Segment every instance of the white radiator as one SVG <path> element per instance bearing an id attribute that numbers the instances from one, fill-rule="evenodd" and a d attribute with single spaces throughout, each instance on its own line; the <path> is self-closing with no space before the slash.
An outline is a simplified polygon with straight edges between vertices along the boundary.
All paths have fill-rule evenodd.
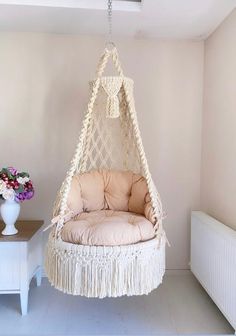
<path id="1" fill-rule="evenodd" d="M 191 270 L 215 303 L 236 331 L 236 232 L 213 218 L 200 211 L 193 211 L 191 221 Z"/>

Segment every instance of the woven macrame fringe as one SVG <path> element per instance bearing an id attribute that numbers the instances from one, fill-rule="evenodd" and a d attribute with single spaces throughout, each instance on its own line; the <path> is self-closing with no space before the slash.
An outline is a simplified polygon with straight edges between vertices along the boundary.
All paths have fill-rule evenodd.
<path id="1" fill-rule="evenodd" d="M 106 247 L 75 245 L 52 239 L 50 239 L 47 248 L 45 267 L 50 283 L 58 289 L 68 294 L 102 298 L 107 297 L 118 297 L 124 295 L 141 295 L 150 293 L 153 289 L 157 288 L 162 281 L 165 269 L 165 238 L 160 239 L 156 238 L 149 241 L 126 246 Z"/>

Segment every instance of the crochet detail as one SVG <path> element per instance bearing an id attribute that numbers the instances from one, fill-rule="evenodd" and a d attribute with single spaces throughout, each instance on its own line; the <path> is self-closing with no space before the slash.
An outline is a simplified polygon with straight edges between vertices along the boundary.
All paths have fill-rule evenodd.
<path id="1" fill-rule="evenodd" d="M 106 113 L 106 117 L 111 118 L 117 118 L 120 116 L 119 107 L 119 103 L 118 94 L 120 90 L 122 83 L 122 78 L 120 77 L 103 77 L 101 80 L 101 84 L 103 88 L 107 95 Z"/>

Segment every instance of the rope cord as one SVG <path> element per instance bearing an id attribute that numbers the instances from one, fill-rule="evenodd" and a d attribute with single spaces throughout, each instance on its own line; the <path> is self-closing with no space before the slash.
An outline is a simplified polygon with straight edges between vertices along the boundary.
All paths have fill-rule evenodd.
<path id="1" fill-rule="evenodd" d="M 156 227 L 157 229 L 161 229 L 162 223 L 163 212 L 162 211 L 162 205 L 160 199 L 156 193 L 154 189 L 154 185 L 152 179 L 149 169 L 148 164 L 144 150 L 144 149 L 138 124 L 133 98 L 134 97 L 130 95 L 129 89 L 126 82 L 124 82 L 124 88 L 126 96 L 126 99 L 130 113 L 132 125 L 134 132 L 138 149 L 140 156 L 142 167 L 144 172 L 144 176 L 146 180 L 148 187 L 152 205 L 153 206 L 157 221 L 160 227 Z"/>
<path id="2" fill-rule="evenodd" d="M 122 112 L 121 123 L 123 126 L 128 123 L 131 123 L 132 131 L 132 141 L 135 140 L 140 159 L 140 163 L 142 168 L 143 174 L 146 180 L 150 196 L 151 201 L 157 221 L 155 228 L 158 232 L 162 232 L 162 221 L 163 215 L 160 197 L 156 190 L 153 182 L 151 176 L 145 154 L 139 128 L 134 103 L 133 96 L 127 80 L 124 79 L 123 71 L 119 60 L 116 48 L 109 50 L 106 47 L 99 60 L 96 73 L 96 78 L 93 82 L 92 91 L 88 105 L 78 143 L 68 171 L 59 193 L 59 202 L 55 205 L 54 214 L 59 215 L 59 219 L 57 223 L 55 238 L 61 240 L 61 230 L 64 224 L 64 218 L 68 210 L 67 204 L 67 200 L 69 193 L 72 179 L 75 173 L 87 170 L 86 169 L 86 163 L 88 156 L 89 144 L 91 137 L 91 129 L 93 126 L 93 114 L 94 104 L 98 94 L 99 88 L 101 85 L 101 78 L 106 67 L 109 58 L 111 58 L 118 73 L 123 79 L 123 94 L 121 94 L 122 102 L 125 98 L 126 103 L 125 104 L 121 102 L 121 110 L 127 104 L 127 112 Z M 128 136 L 127 130 L 124 135 Z M 126 129 L 130 132 L 128 125 Z"/>

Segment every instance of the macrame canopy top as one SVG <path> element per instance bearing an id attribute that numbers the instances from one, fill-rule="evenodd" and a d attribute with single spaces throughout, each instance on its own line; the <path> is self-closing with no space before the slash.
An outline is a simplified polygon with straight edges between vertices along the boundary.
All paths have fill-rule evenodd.
<path id="1" fill-rule="evenodd" d="M 80 174 L 93 169 L 109 169 L 130 170 L 145 176 L 156 219 L 155 227 L 157 234 L 163 234 L 162 223 L 163 214 L 161 200 L 151 177 L 143 146 L 137 119 L 133 95 L 133 81 L 124 76 L 118 56 L 117 49 L 115 47 L 105 49 L 99 61 L 95 79 L 90 83 L 91 89 L 91 94 L 78 143 L 68 171 L 55 203 L 53 224 L 56 224 L 55 238 L 61 240 L 61 230 L 66 220 L 70 217 L 69 210 L 67 206 L 67 200 L 72 179 L 75 174 Z M 118 73 L 118 76 L 108 77 L 102 77 L 109 59 L 111 59 Z"/>

